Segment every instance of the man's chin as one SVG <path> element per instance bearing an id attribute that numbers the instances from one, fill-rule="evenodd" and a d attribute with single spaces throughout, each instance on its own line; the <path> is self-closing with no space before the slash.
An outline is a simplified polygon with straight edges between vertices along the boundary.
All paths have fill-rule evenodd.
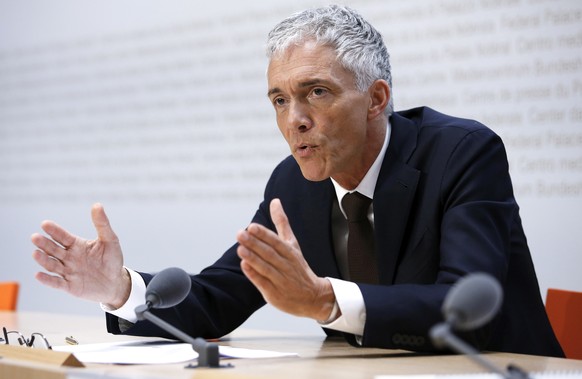
<path id="1" fill-rule="evenodd" d="M 323 181 L 329 178 L 330 176 L 322 172 L 313 172 L 313 170 L 306 169 L 300 166 L 302 174 L 306 180 L 314 182 L 318 182 Z"/>

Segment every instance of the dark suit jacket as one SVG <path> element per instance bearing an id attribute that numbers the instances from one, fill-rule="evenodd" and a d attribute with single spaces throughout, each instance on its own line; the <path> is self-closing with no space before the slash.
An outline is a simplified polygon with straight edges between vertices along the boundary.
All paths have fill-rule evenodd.
<path id="1" fill-rule="evenodd" d="M 418 108 L 394 114 L 391 118 L 392 134 L 374 194 L 375 233 L 380 285 L 359 284 L 365 303 L 367 315 L 362 345 L 423 351 L 436 351 L 428 337 L 429 328 L 442 320 L 441 305 L 447 292 L 455 281 L 465 274 L 478 271 L 490 273 L 501 282 L 504 290 L 504 302 L 499 316 L 488 325 L 462 337 L 481 349 L 545 355 L 563 356 L 547 318 L 512 188 L 504 146 L 497 135 L 478 122 L 446 116 L 429 108 Z M 265 194 L 253 221 L 274 229 L 268 210 L 271 199 L 280 198 L 306 260 L 317 275 L 340 278 L 332 242 L 331 212 L 337 201 L 332 181 L 310 182 L 303 177 L 295 160 L 290 156 L 276 167 L 266 187 Z M 156 310 L 156 313 L 178 327 L 195 336 L 218 337 L 231 332 L 265 303 L 260 294 L 241 272 L 235 244 L 214 264 L 192 278 L 193 284 L 191 295 L 181 304 L 169 310 Z M 124 333 L 144 335 L 166 335 L 148 322 L 139 322 Z M 108 329 L 114 333 L 120 333 L 117 318 L 108 315 Z M 152 275 L 142 273 L 147 283 Z M 345 335 L 353 343 L 353 336 Z"/>

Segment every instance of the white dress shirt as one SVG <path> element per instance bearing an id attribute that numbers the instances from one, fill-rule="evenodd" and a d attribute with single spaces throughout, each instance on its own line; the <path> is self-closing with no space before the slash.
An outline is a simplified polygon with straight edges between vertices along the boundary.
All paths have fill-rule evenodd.
<path id="1" fill-rule="evenodd" d="M 341 316 L 327 323 L 319 323 L 327 328 L 353 334 L 362 337 L 366 319 L 366 311 L 363 297 L 356 283 L 334 278 L 327 278 L 331 282 L 339 309 L 341 312 Z M 332 182 L 334 186 L 340 209 L 343 214 L 344 218 L 347 218 L 341 204 L 341 200 L 347 193 L 358 192 L 373 200 L 374 191 L 390 138 L 391 130 L 391 126 L 388 122 L 384 143 L 381 150 L 376 159 L 362 180 L 355 189 L 349 191 L 343 188 L 332 178 Z M 333 231 L 334 247 L 336 254 L 336 259 L 339 265 L 340 272 L 345 276 L 348 271 L 347 264 L 347 240 L 348 234 L 347 227 L 341 228 L 341 225 L 332 225 Z M 374 225 L 373 202 L 368 211 L 368 217 L 373 227 Z"/>

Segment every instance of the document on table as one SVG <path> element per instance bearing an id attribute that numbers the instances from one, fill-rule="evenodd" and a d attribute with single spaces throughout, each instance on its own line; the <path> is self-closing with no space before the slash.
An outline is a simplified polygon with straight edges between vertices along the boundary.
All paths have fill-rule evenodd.
<path id="1" fill-rule="evenodd" d="M 448 375 L 444 374 L 430 375 L 378 375 L 373 378 L 376 379 L 503 379 L 503 376 L 493 373 L 469 373 L 467 374 L 452 374 Z M 530 379 L 582 379 L 582 371 L 550 371 L 548 372 L 533 372 L 527 374 Z"/>
<path id="2" fill-rule="evenodd" d="M 190 344 L 168 341 L 126 341 L 122 342 L 88 344 L 53 346 L 53 350 L 73 353 L 78 360 L 84 363 L 132 364 L 162 364 L 179 363 L 194 360 L 198 357 L 198 353 L 194 351 Z M 295 357 L 299 354 L 264 350 L 237 348 L 228 346 L 219 346 L 219 352 L 222 358 L 264 358 Z"/>

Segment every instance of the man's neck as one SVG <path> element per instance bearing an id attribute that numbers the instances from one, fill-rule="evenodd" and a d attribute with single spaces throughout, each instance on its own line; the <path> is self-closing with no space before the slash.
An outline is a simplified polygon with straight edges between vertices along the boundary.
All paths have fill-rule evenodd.
<path id="1" fill-rule="evenodd" d="M 389 122 L 387 122 L 383 142 L 377 154 L 375 159 L 363 177 L 353 188 L 345 187 L 333 178 L 331 178 L 339 201 L 346 193 L 356 191 L 361 193 L 369 198 L 373 198 L 373 196 L 376 184 L 389 142 L 391 133 L 391 126 Z"/>

